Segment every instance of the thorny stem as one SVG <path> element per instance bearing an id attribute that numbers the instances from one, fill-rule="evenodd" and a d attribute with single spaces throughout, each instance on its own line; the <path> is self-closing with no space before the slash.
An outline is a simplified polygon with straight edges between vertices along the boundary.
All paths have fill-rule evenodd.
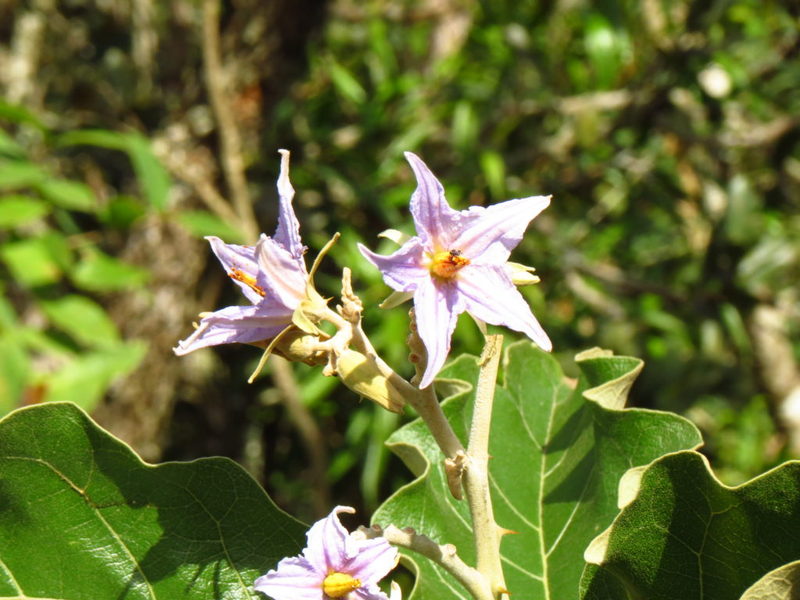
<path id="1" fill-rule="evenodd" d="M 494 598 L 500 598 L 507 594 L 499 551 L 501 531 L 495 522 L 491 500 L 488 473 L 488 448 L 494 392 L 502 346 L 502 335 L 487 335 L 483 352 L 480 359 L 480 372 L 477 386 L 467 452 L 466 466 L 463 477 L 463 483 L 472 519 L 473 535 L 477 557 L 477 570 L 489 581 Z"/>

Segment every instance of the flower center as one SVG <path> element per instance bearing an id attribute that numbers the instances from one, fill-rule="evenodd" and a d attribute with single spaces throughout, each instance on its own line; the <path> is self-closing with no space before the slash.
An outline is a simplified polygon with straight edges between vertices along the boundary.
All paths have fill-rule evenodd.
<path id="1" fill-rule="evenodd" d="M 441 278 L 450 279 L 454 277 L 459 270 L 470 263 L 469 259 L 463 256 L 460 250 L 452 249 L 445 251 L 440 251 L 433 254 L 429 268 L 431 273 Z"/>
<path id="2" fill-rule="evenodd" d="M 352 577 L 351 575 L 339 572 L 334 572 L 327 575 L 323 582 L 323 591 L 328 597 L 335 598 L 340 598 L 353 591 L 361 587 L 361 581 Z"/>
<path id="3" fill-rule="evenodd" d="M 265 291 L 256 283 L 256 279 L 252 276 L 239 269 L 234 268 L 227 274 L 234 280 L 242 282 L 262 297 L 266 295 Z"/>

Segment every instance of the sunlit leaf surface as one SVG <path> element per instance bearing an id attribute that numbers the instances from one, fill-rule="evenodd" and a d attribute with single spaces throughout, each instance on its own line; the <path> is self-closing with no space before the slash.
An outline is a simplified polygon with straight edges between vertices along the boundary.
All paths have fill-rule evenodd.
<path id="1" fill-rule="evenodd" d="M 634 488 L 623 511 L 608 531 L 592 544 L 592 561 L 600 565 L 588 567 L 581 585 L 587 600 L 607 600 L 609 587 L 617 587 L 619 598 L 646 598 L 650 600 L 722 600 L 739 598 L 748 588 L 771 571 L 800 558 L 800 462 L 788 462 L 740 487 L 726 487 L 716 479 L 702 454 L 686 451 L 663 457 L 652 464 L 632 484 Z M 765 578 L 747 598 L 797 598 L 796 592 L 788 596 L 758 595 L 779 580 L 797 576 L 788 567 L 781 574 Z"/>
<path id="2" fill-rule="evenodd" d="M 577 599 L 585 547 L 614 519 L 619 479 L 630 467 L 646 464 L 665 453 L 698 446 L 701 437 L 693 425 L 677 415 L 623 407 L 629 388 L 641 367 L 641 361 L 592 350 L 577 357 L 583 375 L 576 383 L 565 378 L 554 358 L 526 342 L 512 345 L 505 356 L 505 382 L 497 387 L 489 452 L 493 502 L 498 525 L 517 532 L 504 538 L 501 549 L 506 582 L 514 600 Z M 399 491 L 380 508 L 373 519 L 377 524 L 411 527 L 441 543 L 455 543 L 461 556 L 470 563 L 474 561 L 467 504 L 453 500 L 446 488 L 441 454 L 420 422 L 414 422 L 389 438 L 393 449 L 420 478 Z M 461 440 L 466 438 L 478 368 L 475 358 L 462 356 L 442 372 L 442 387 L 458 391 L 442 405 Z M 424 558 L 409 556 L 419 576 L 412 598 L 467 598 L 466 592 L 447 574 Z"/>
<path id="3" fill-rule="evenodd" d="M 126 599 L 130 600 L 219 599 L 233 600 L 257 598 L 251 587 L 256 577 L 275 565 L 282 556 L 296 554 L 302 546 L 305 527 L 278 509 L 260 488 L 236 463 L 222 458 L 202 459 L 189 463 L 167 463 L 155 466 L 144 464 L 125 444 L 107 434 L 72 403 L 39 405 L 14 412 L 0 423 L 0 598 L 45 598 L 71 600 Z"/>

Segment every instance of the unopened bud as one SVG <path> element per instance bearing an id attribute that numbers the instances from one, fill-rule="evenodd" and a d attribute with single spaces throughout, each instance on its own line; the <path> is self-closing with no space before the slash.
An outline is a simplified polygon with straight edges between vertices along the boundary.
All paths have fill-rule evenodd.
<path id="1" fill-rule="evenodd" d="M 532 273 L 535 273 L 535 268 L 509 261 L 505 265 L 506 270 L 511 278 L 513 284 L 517 286 L 523 286 L 536 284 L 540 282 L 540 278 Z"/>
<path id="2" fill-rule="evenodd" d="M 336 372 L 345 385 L 356 393 L 373 401 L 392 412 L 401 413 L 405 402 L 402 395 L 381 372 L 375 362 L 363 354 L 351 349 L 347 349 L 337 356 L 336 363 Z"/>

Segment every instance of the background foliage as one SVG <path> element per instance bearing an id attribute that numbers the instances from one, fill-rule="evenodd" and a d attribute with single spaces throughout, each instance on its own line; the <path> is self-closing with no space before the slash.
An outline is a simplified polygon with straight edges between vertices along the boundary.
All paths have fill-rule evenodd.
<path id="1" fill-rule="evenodd" d="M 543 283 L 525 291 L 568 372 L 575 352 L 596 345 L 645 359 L 646 366 L 632 392 L 632 404 L 685 413 L 703 430 L 712 464 L 731 483 L 751 476 L 800 449 L 790 399 L 800 386 L 798 358 L 800 248 L 799 15 L 789 3 L 742 0 L 693 3 L 679 1 L 607 2 L 310 1 L 271 2 L 236 0 L 222 4 L 220 22 L 224 81 L 260 230 L 273 232 L 278 147 L 291 148 L 297 212 L 313 252 L 336 230 L 344 234 L 317 285 L 334 296 L 340 266 L 350 266 L 368 310 L 367 329 L 393 366 L 403 370 L 406 318 L 401 309 L 382 314 L 375 306 L 387 292 L 378 274 L 355 253 L 355 240 L 383 249 L 375 234 L 388 227 L 411 231 L 406 205 L 414 183 L 401 151 L 417 151 L 444 182 L 451 203 L 459 208 L 533 194 L 553 194 L 553 204 L 534 224 L 513 258 L 536 266 Z M 244 382 L 260 354 L 251 348 L 220 348 L 177 360 L 170 353 L 197 313 L 241 301 L 199 238 L 206 233 L 246 242 L 247 229 L 213 203 L 214 193 L 230 198 L 219 119 L 207 89 L 202 6 L 197 2 L 137 0 L 127 4 L 76 0 L 0 4 L 0 124 L 0 406 L 4 410 L 26 403 L 71 396 L 149 460 L 219 454 L 234 457 L 266 484 L 276 501 L 307 521 L 328 511 L 328 498 L 369 508 L 409 476 L 382 446 L 398 418 L 355 403 L 351 394 L 311 368 L 275 369 L 251 387 Z M 457 330 L 454 350 L 478 352 L 479 333 L 466 319 Z"/>

